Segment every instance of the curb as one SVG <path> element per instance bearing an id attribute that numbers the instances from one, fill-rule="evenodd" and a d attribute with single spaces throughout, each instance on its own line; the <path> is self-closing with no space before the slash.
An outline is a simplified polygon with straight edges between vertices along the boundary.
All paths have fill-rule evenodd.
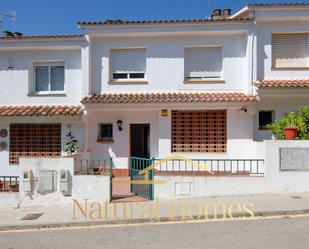
<path id="1" fill-rule="evenodd" d="M 127 220 L 93 221 L 78 222 L 60 223 L 62 224 L 56 223 L 45 224 L 25 225 L 0 226 L 0 232 L 6 231 L 23 230 L 36 229 L 40 230 L 41 229 L 55 228 L 86 227 L 93 227 L 102 225 L 135 224 L 139 224 L 158 223 L 174 221 L 181 221 L 204 220 L 210 220 L 214 218 L 219 220 L 223 218 L 222 214 L 218 214 L 215 218 L 214 215 L 210 215 L 206 218 L 205 216 L 198 216 L 188 217 L 182 218 L 184 217 L 179 216 L 172 218 L 168 217 L 164 217 L 157 219 L 133 219 Z M 254 212 L 254 217 L 262 217 L 279 216 L 294 215 L 309 214 L 309 209 L 302 210 L 280 211 L 266 211 Z M 244 217 L 251 217 L 246 213 L 241 213 L 237 213 L 235 218 Z"/>

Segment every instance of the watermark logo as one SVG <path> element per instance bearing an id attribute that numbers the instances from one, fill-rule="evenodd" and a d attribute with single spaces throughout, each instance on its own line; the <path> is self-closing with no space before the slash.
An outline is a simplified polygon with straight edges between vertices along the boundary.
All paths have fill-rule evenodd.
<path id="1" fill-rule="evenodd" d="M 128 203 L 110 203 L 106 200 L 101 202 L 91 202 L 87 199 L 81 201 L 74 199 L 73 202 L 73 215 L 72 219 L 101 220 L 148 220 L 152 221 L 171 220 L 178 220 L 195 219 L 214 220 L 248 218 L 254 218 L 254 212 L 252 211 L 253 205 L 252 203 L 240 203 L 234 202 L 230 203 L 220 202 L 211 202 L 195 201 L 184 199 L 169 200 L 161 203 L 160 199 L 158 198 L 152 202 Z"/>
<path id="2" fill-rule="evenodd" d="M 107 200 L 100 202 L 90 202 L 87 198 L 82 201 L 74 199 L 73 202 L 73 219 L 79 219 L 77 218 L 96 220 L 125 220 L 142 219 L 154 221 L 160 221 L 162 218 L 170 220 L 181 219 L 204 219 L 208 220 L 225 219 L 232 219 L 246 217 L 254 217 L 253 204 L 249 203 L 236 203 L 238 202 L 228 203 L 223 202 L 213 203 L 184 199 L 174 199 L 165 201 L 161 203 L 160 199 L 156 198 L 153 202 L 144 202 L 138 203 L 134 202 L 130 203 L 111 203 Z M 170 156 L 160 160 L 148 160 L 152 163 L 143 169 L 134 168 L 137 178 L 140 177 L 142 179 L 136 179 L 117 181 L 117 183 L 136 185 L 157 184 L 163 184 L 168 183 L 164 180 L 155 180 L 150 177 L 151 176 L 150 172 L 155 170 L 157 166 L 164 164 L 168 165 L 168 163 L 174 160 L 181 161 L 187 165 L 191 165 L 191 169 L 195 168 L 201 171 L 201 170 L 209 174 L 214 174 L 214 172 L 210 171 L 208 165 L 198 163 L 184 156 Z"/>
<path id="3" fill-rule="evenodd" d="M 198 169 L 202 170 L 210 174 L 214 174 L 211 170 L 210 172 L 208 165 L 204 164 L 200 164 L 184 156 L 183 156 L 177 155 L 179 156 L 170 156 L 163 158 L 165 159 L 156 160 L 151 164 L 145 168 L 139 170 L 138 175 L 143 176 L 144 176 L 144 179 L 128 180 L 122 180 L 118 181 L 118 183 L 127 184 L 141 185 L 148 184 L 164 184 L 168 183 L 164 180 L 154 180 L 150 179 L 150 174 L 149 174 L 151 170 L 155 170 L 156 167 L 165 163 L 167 166 L 169 162 L 174 161 L 176 161 L 174 160 L 180 161 L 188 165 L 189 164 L 192 168 L 195 167 Z"/>

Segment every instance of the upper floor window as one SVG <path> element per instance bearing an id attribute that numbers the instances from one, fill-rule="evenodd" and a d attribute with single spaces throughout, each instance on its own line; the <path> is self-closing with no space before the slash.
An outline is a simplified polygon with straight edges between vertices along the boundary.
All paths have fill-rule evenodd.
<path id="1" fill-rule="evenodd" d="M 222 64 L 223 60 L 222 55 L 222 47 L 196 47 L 192 48 L 185 48 L 185 80 L 194 81 L 203 81 L 203 80 L 207 81 L 218 80 L 222 79 Z"/>
<path id="2" fill-rule="evenodd" d="M 308 33 L 292 33 L 288 34 L 272 34 L 272 68 L 300 68 L 309 67 L 308 52 Z"/>
<path id="3" fill-rule="evenodd" d="M 63 92 L 64 90 L 64 63 L 59 62 L 61 63 L 35 63 L 34 66 L 34 91 L 38 93 L 41 92 Z"/>
<path id="4" fill-rule="evenodd" d="M 141 81 L 145 80 L 146 68 L 146 58 L 145 49 L 112 49 L 110 53 L 111 74 L 110 79 L 113 81 Z"/>

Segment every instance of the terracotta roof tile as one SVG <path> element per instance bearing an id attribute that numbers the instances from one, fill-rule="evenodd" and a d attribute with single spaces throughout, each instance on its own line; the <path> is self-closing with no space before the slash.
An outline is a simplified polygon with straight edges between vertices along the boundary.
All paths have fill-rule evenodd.
<path id="1" fill-rule="evenodd" d="M 67 105 L 61 106 L 45 106 L 41 105 L 39 106 L 0 106 L 0 117 L 21 116 L 64 116 L 68 115 L 72 116 L 75 115 L 79 115 L 83 112 L 81 106 L 65 106 Z"/>
<path id="2" fill-rule="evenodd" d="M 257 100 L 256 96 L 245 95 L 244 93 L 236 92 L 224 92 L 220 93 L 210 92 L 205 92 L 203 93 L 121 93 L 117 94 L 117 93 L 93 95 L 85 97 L 81 102 L 84 104 L 137 104 L 141 103 L 146 104 L 169 103 L 200 103 L 223 102 L 252 102 Z"/>
<path id="3" fill-rule="evenodd" d="M 283 80 L 278 79 L 274 80 L 264 80 L 258 81 L 254 84 L 259 88 L 308 88 L 309 86 L 309 79 L 295 79 Z"/>
<path id="4" fill-rule="evenodd" d="M 139 24 L 173 24 L 194 23 L 233 23 L 237 22 L 238 23 L 243 23 L 250 22 L 253 20 L 249 18 L 236 18 L 234 19 L 220 19 L 216 20 L 212 19 L 202 19 L 182 20 L 143 20 L 139 21 L 137 20 L 133 21 L 123 20 L 110 20 L 94 22 L 78 22 L 79 25 L 118 25 Z"/>
<path id="5" fill-rule="evenodd" d="M 254 3 L 246 5 L 249 7 L 287 7 L 304 6 L 309 6 L 309 2 L 290 2 L 288 3 Z"/>
<path id="6" fill-rule="evenodd" d="M 71 34 L 67 35 L 49 35 L 31 36 L 0 36 L 0 40 L 24 40 L 41 39 L 74 39 L 83 38 L 84 36 L 85 35 L 74 34 Z"/>

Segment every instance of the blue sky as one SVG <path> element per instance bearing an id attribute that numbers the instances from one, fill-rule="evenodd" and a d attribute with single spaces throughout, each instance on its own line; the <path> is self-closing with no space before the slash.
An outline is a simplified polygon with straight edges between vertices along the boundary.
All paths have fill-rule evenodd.
<path id="1" fill-rule="evenodd" d="M 274 0 L 257 0 L 253 1 L 243 0 L 210 0 L 210 5 L 208 0 L 114 0 L 0 0 L 0 10 L 6 12 L 13 10 L 17 11 L 17 20 L 13 26 L 9 19 L 4 19 L 4 30 L 17 31 L 24 33 L 26 35 L 36 35 L 81 33 L 77 26 L 76 21 L 97 21 L 109 19 L 138 20 L 161 19 L 202 19 L 209 15 L 209 9 L 220 8 L 231 8 L 233 13 L 249 3 L 272 2 L 294 2 L 287 0 L 278 1 Z"/>

